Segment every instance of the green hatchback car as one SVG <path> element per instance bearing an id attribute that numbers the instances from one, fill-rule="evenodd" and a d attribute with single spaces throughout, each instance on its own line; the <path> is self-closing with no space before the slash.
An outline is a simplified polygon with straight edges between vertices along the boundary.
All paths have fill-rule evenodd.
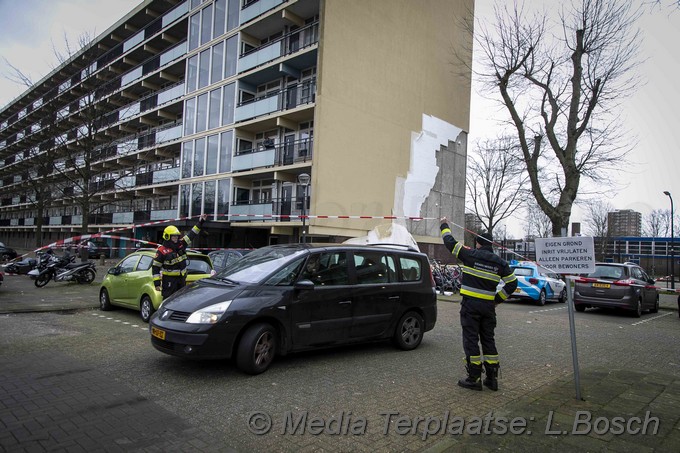
<path id="1" fill-rule="evenodd" d="M 152 274 L 152 263 L 156 253 L 156 249 L 140 249 L 123 258 L 117 265 L 109 269 L 102 282 L 99 294 L 100 309 L 104 311 L 112 310 L 115 306 L 139 310 L 143 321 L 148 322 L 151 316 L 159 307 L 163 301 L 161 293 L 155 290 Z M 214 274 L 213 266 L 210 258 L 206 255 L 193 251 L 187 251 L 187 284 L 200 279 L 209 277 Z"/>

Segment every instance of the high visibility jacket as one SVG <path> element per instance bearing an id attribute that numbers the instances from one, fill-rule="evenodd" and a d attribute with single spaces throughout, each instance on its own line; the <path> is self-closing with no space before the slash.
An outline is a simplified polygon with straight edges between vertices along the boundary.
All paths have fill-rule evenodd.
<path id="1" fill-rule="evenodd" d="M 461 295 L 483 300 L 499 302 L 505 301 L 515 290 L 517 286 L 517 280 L 512 269 L 506 261 L 494 254 L 491 246 L 484 246 L 478 249 L 472 249 L 463 245 L 454 238 L 448 225 L 444 222 L 440 228 L 443 241 L 448 250 L 462 262 L 462 270 Z M 499 291 L 498 287 L 502 280 L 504 284 Z"/>
<path id="2" fill-rule="evenodd" d="M 162 245 L 158 248 L 152 264 L 152 273 L 155 286 L 161 286 L 161 268 L 164 276 L 185 276 L 187 272 L 186 267 L 186 258 L 187 260 L 186 250 L 191 244 L 200 231 L 200 226 L 203 222 L 200 222 L 192 228 L 187 235 L 183 236 L 176 244 L 170 239 L 164 241 Z"/>

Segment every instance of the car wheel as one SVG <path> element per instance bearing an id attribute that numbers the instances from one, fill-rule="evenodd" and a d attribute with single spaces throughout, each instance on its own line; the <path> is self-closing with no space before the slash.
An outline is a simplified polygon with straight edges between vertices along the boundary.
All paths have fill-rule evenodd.
<path id="1" fill-rule="evenodd" d="M 141 317 L 144 322 L 148 323 L 150 319 L 154 312 L 154 308 L 151 299 L 146 295 L 142 297 L 140 304 L 140 313 Z"/>
<path id="2" fill-rule="evenodd" d="M 259 374 L 267 370 L 273 361 L 277 350 L 276 330 L 270 324 L 257 324 L 250 327 L 243 335 L 239 343 L 236 358 L 236 363 L 238 368 L 245 373 L 254 375 Z"/>
<path id="3" fill-rule="evenodd" d="M 1 255 L 2 262 L 3 261 L 7 261 L 12 258 L 11 257 L 9 254 L 5 253 Z"/>
<path id="4" fill-rule="evenodd" d="M 540 306 L 544 306 L 546 303 L 546 294 L 544 289 L 541 289 L 538 300 L 535 302 Z"/>
<path id="5" fill-rule="evenodd" d="M 421 315 L 415 312 L 408 312 L 402 316 L 402 317 L 398 323 L 393 338 L 394 345 L 403 350 L 412 350 L 418 347 L 422 340 L 424 329 L 424 321 Z"/>
<path id="6" fill-rule="evenodd" d="M 564 287 L 560 294 L 559 299 L 558 298 L 559 303 L 565 303 L 567 300 L 567 291 Z"/>
<path id="7" fill-rule="evenodd" d="M 584 305 L 574 305 L 575 310 L 578 312 L 584 312 L 586 308 L 586 306 Z"/>
<path id="8" fill-rule="evenodd" d="M 635 318 L 640 318 L 642 314 L 642 304 L 641 299 L 638 299 L 636 303 L 635 309 L 634 309 L 632 313 Z"/>
<path id="9" fill-rule="evenodd" d="M 51 274 L 47 273 L 45 274 L 39 275 L 34 282 L 34 283 L 36 287 L 44 287 L 51 279 Z"/>
<path id="10" fill-rule="evenodd" d="M 96 276 L 94 271 L 91 269 L 85 269 L 85 270 L 81 272 L 79 278 L 78 282 L 82 284 L 89 284 L 93 282 Z"/>
<path id="11" fill-rule="evenodd" d="M 657 295 L 653 308 L 649 311 L 652 313 L 658 313 L 659 309 L 659 296 Z"/>
<path id="12" fill-rule="evenodd" d="M 109 295 L 107 290 L 106 289 L 102 289 L 100 293 L 99 301 L 100 303 L 100 310 L 104 311 L 108 311 L 112 310 L 113 307 L 110 301 Z"/>

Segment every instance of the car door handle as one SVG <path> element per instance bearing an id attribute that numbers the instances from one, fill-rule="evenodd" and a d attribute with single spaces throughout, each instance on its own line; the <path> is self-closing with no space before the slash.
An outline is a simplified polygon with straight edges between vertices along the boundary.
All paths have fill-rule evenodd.
<path id="1" fill-rule="evenodd" d="M 352 302 L 351 300 L 347 300 L 345 301 L 340 301 L 339 303 L 340 305 L 351 304 Z"/>
<path id="2" fill-rule="evenodd" d="M 399 300 L 400 298 L 399 294 L 394 296 L 390 296 L 389 295 L 388 300 Z"/>

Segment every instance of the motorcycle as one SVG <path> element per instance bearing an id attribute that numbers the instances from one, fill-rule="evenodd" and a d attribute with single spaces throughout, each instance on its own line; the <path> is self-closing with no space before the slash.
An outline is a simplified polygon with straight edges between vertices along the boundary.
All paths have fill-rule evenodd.
<path id="1" fill-rule="evenodd" d="M 69 281 L 74 281 L 80 284 L 88 284 L 94 281 L 96 274 L 96 268 L 94 262 L 74 263 L 75 256 L 70 257 L 55 257 L 48 260 L 45 265 L 30 271 L 28 274 L 30 278 L 35 280 L 34 283 L 36 287 L 44 287 L 51 279 L 56 282 Z"/>
<path id="2" fill-rule="evenodd" d="M 38 259 L 32 258 L 25 258 L 19 261 L 9 263 L 4 266 L 4 271 L 8 273 L 17 274 L 26 274 L 30 271 L 34 269 L 38 266 Z"/>

